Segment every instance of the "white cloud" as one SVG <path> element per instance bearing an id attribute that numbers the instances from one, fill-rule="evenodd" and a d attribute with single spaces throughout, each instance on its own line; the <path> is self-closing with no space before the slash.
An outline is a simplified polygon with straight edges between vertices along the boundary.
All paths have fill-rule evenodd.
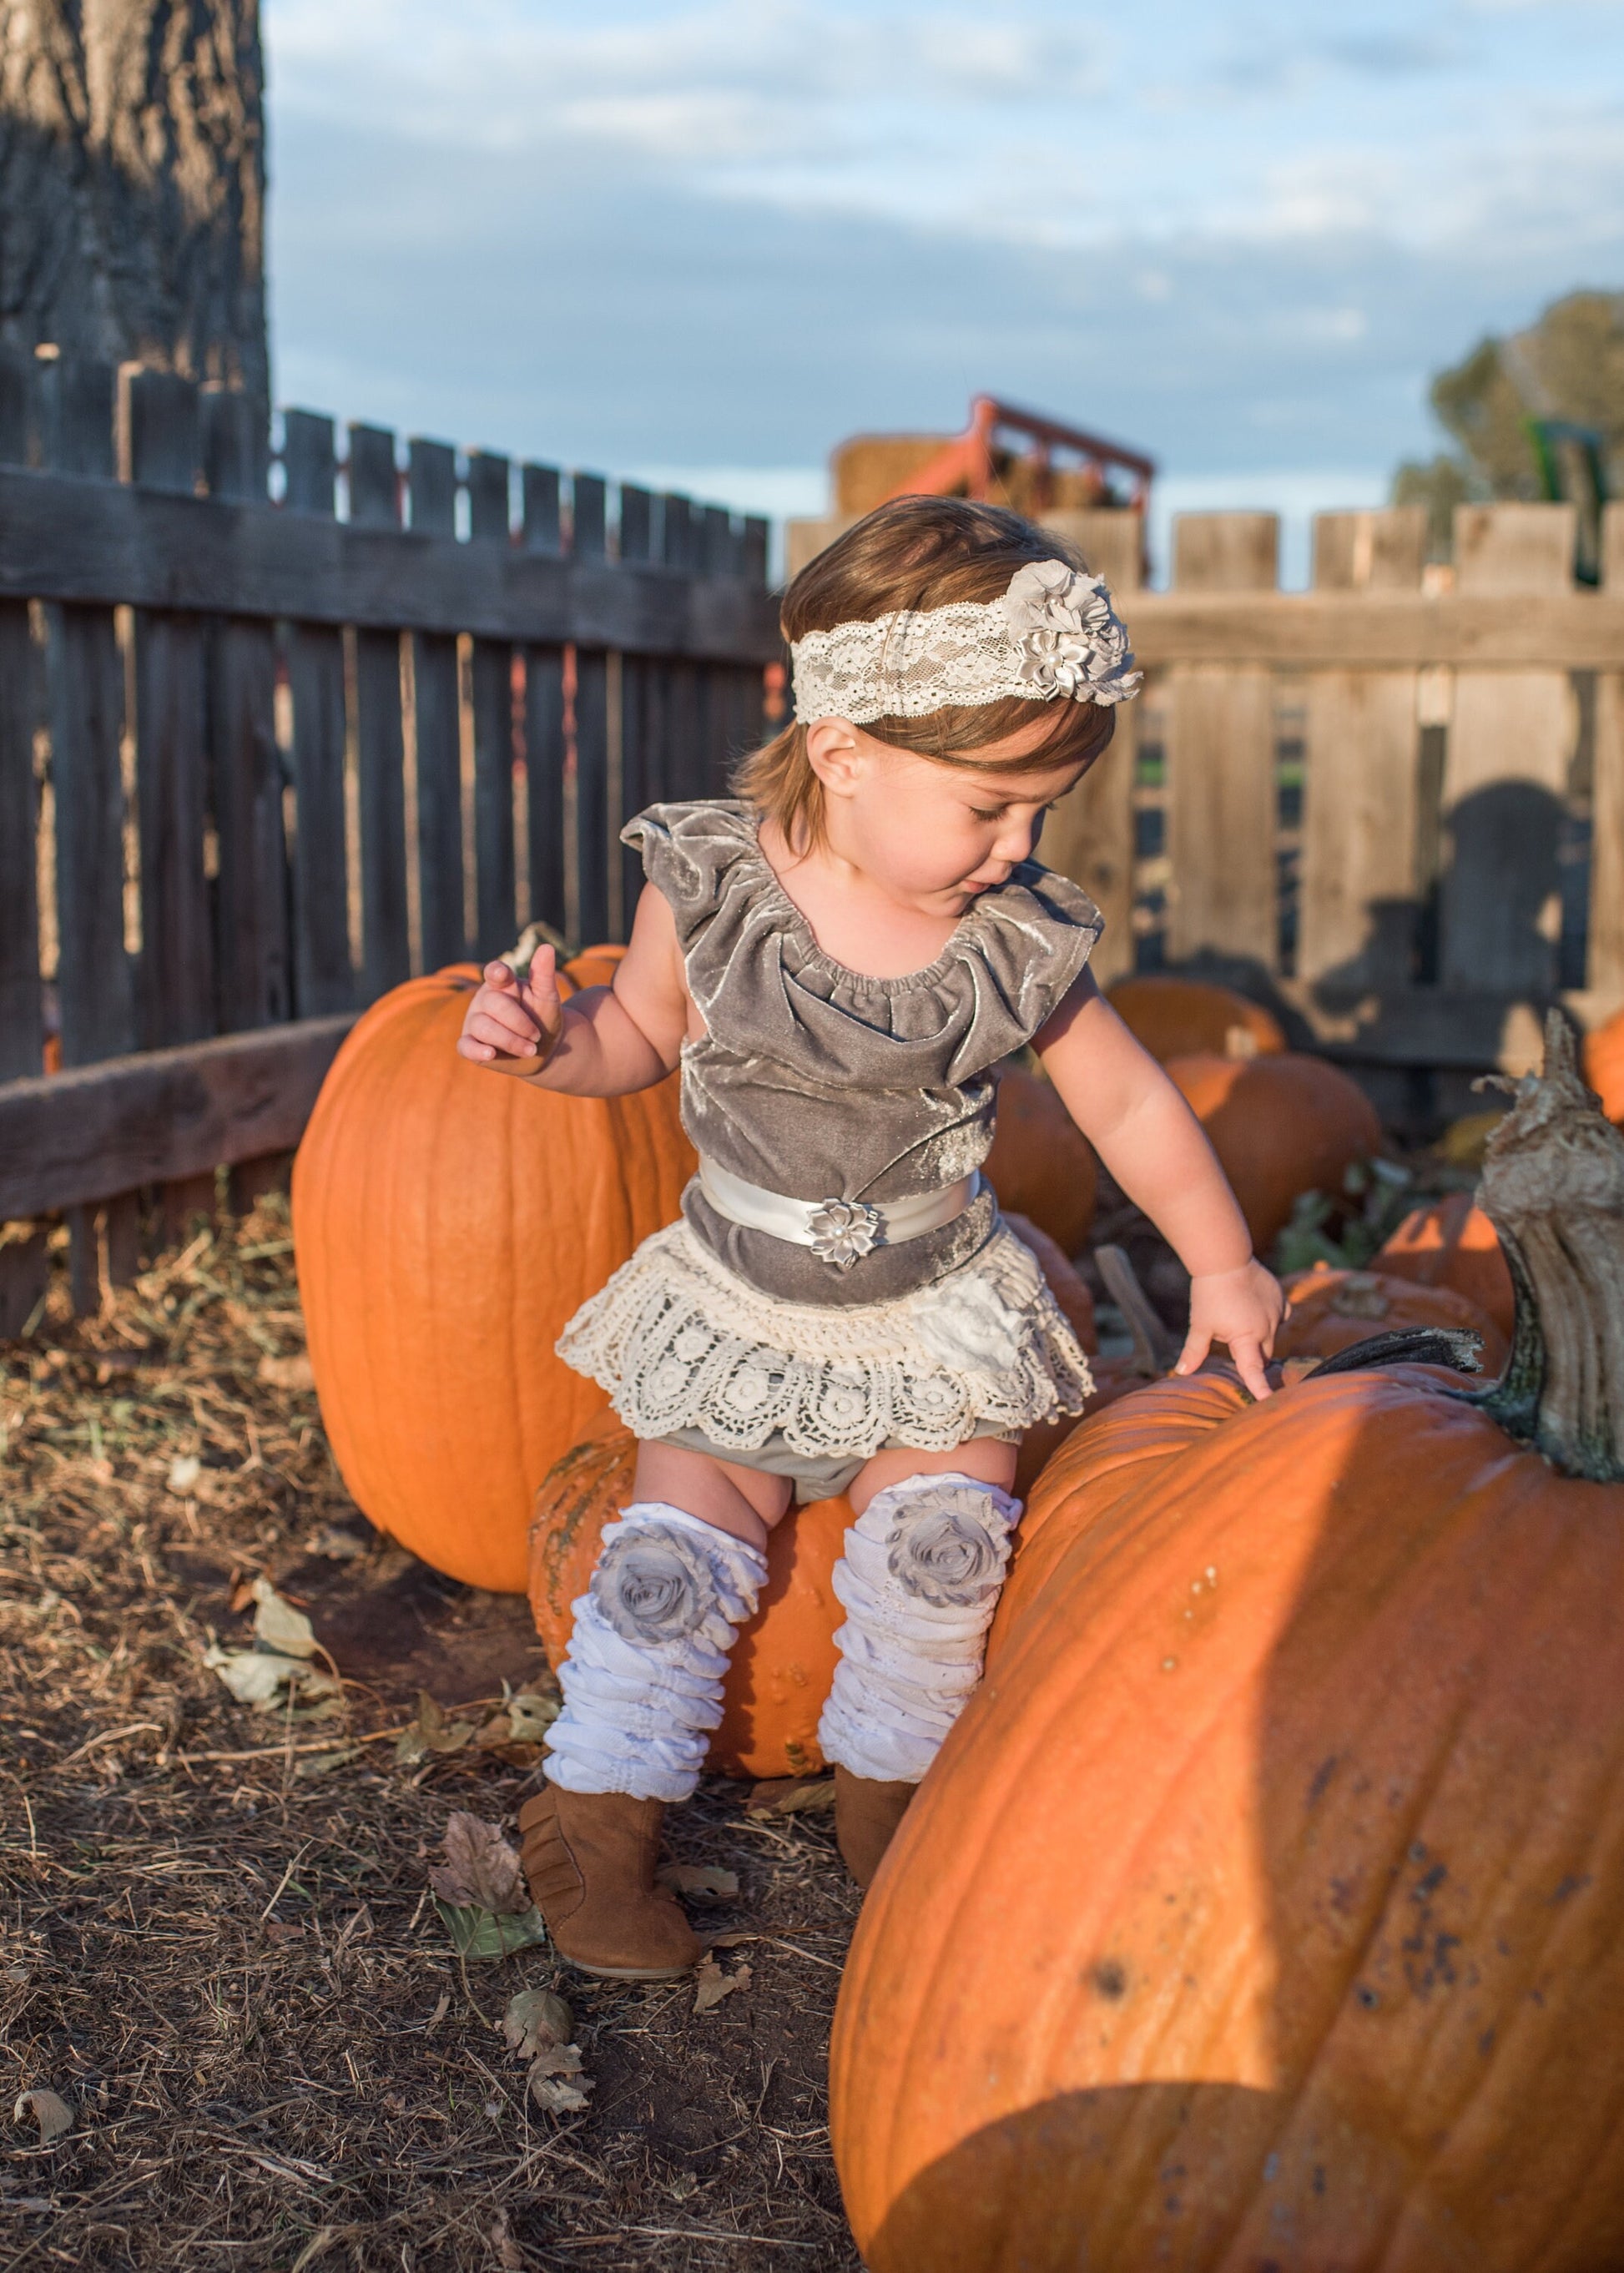
<path id="1" fill-rule="evenodd" d="M 974 388 L 1001 389 L 1205 465 L 1382 463 L 1425 444 L 1425 374 L 1490 326 L 1521 321 L 1571 283 L 1624 279 L 1624 23 L 1583 0 L 1343 0 L 1334 24 L 1297 0 L 1143 0 L 1129 12 L 1064 0 L 265 0 L 272 104 L 272 251 L 280 365 L 291 391 L 420 427 L 602 461 L 807 466 L 855 426 L 959 424 Z M 1537 42 L 1522 10 L 1547 6 Z"/>

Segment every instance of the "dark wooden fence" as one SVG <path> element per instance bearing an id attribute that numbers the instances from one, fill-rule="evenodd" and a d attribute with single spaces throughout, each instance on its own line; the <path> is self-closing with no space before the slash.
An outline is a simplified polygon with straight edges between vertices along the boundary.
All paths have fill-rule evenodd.
<path id="1" fill-rule="evenodd" d="M 576 941 L 622 936 L 637 879 L 617 839 L 622 818 L 658 798 L 717 793 L 728 760 L 763 732 L 763 667 L 780 654 L 766 579 L 766 523 L 601 478 L 353 424 L 291 409 L 275 431 L 247 397 L 152 371 L 0 350 L 0 1337 L 23 1329 L 43 1283 L 42 1217 L 67 1214 L 80 1306 L 136 1268 L 143 1193 L 162 1195 L 172 1226 L 210 1198 L 218 1165 L 242 1172 L 295 1144 L 326 1066 L 357 1010 L 412 972 L 501 950 L 533 919 Z"/>

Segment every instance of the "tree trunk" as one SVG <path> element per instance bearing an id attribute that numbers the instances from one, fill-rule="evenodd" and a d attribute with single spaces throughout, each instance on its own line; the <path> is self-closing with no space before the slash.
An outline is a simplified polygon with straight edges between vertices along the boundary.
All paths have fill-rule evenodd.
<path id="1" fill-rule="evenodd" d="M 269 396 L 263 258 L 265 170 L 258 0 L 0 0 L 0 340 L 118 362 L 137 359 Z"/>

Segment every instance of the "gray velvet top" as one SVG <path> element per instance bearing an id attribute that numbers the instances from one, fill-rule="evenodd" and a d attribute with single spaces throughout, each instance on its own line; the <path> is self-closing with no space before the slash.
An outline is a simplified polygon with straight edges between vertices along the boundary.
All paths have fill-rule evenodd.
<path id="1" fill-rule="evenodd" d="M 681 1118 L 696 1148 L 749 1182 L 808 1202 L 838 1197 L 881 1203 L 929 1192 L 960 1179 L 982 1163 L 992 1140 L 996 1085 L 990 1069 L 1037 1032 L 1079 977 L 1103 926 L 1098 910 L 1079 887 L 1029 859 L 971 905 L 936 963 L 898 979 L 853 972 L 825 954 L 758 847 L 758 815 L 738 800 L 655 805 L 626 826 L 622 840 L 641 848 L 647 876 L 672 906 L 691 994 L 707 1031 L 681 1050 Z M 695 1234 L 738 1275 L 778 1300 L 847 1306 L 891 1299 L 933 1282 L 972 1257 L 991 1234 L 996 1204 L 987 1192 L 951 1223 L 836 1270 L 804 1248 L 718 1216 L 695 1181 L 684 1194 L 684 1212 Z"/>

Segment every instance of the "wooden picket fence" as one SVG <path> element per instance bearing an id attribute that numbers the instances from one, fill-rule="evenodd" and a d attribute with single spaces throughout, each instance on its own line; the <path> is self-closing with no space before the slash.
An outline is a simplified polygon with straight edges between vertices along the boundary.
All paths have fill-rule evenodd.
<path id="1" fill-rule="evenodd" d="M 763 524 L 600 479 L 351 425 L 342 454 L 331 420 L 287 411 L 276 443 L 244 397 L 154 372 L 0 353 L 0 1338 L 22 1330 L 43 1286 L 42 1218 L 66 1215 L 80 1305 L 136 1267 L 143 1194 L 160 1196 L 173 1229 L 232 1167 L 243 1189 L 297 1140 L 321 1076 L 358 1009 L 413 971 L 503 949 L 531 919 L 579 941 L 622 935 L 638 876 L 616 841 L 622 817 L 658 797 L 718 793 L 727 759 L 763 732 L 764 669 L 780 657 Z M 1462 507 L 1451 571 L 1426 566 L 1422 515 L 1404 509 L 1321 516 L 1309 593 L 1277 590 L 1278 523 L 1267 514 L 1188 515 L 1177 524 L 1171 589 L 1139 589 L 1140 524 L 1131 514 L 1058 514 L 1116 589 L 1147 679 L 1109 755 L 1052 819 L 1042 855 L 1091 889 L 1108 918 L 1099 975 L 1146 967 L 1212 972 L 1274 1004 L 1298 1040 L 1347 1060 L 1395 1120 L 1424 1123 L 1469 1101 L 1473 1075 L 1532 1062 L 1543 1010 L 1560 1002 L 1588 1026 L 1624 1004 L 1624 508 L 1608 513 L 1599 589 L 1574 582 L 1575 515 L 1564 506 Z"/>
<path id="2" fill-rule="evenodd" d="M 1501 505 L 1460 509 L 1451 569 L 1428 568 L 1418 508 L 1325 514 L 1316 522 L 1312 590 L 1277 590 L 1278 521 L 1269 514 L 1201 514 L 1177 521 L 1170 589 L 1139 590 L 1139 532 L 1127 514 L 1058 515 L 1114 585 L 1147 675 L 1143 698 L 1123 709 L 1112 753 L 1051 821 L 1042 856 L 1088 885 L 1109 919 L 1096 964 L 1105 979 L 1132 968 L 1208 971 L 1274 1004 L 1297 1038 L 1349 1061 L 1393 1118 L 1425 1120 L 1469 1103 L 1470 1076 L 1534 1062 L 1544 1010 L 1560 1002 L 1587 1027 L 1624 1004 L 1624 506 L 1608 509 L 1601 589 L 1575 583 L 1575 515 L 1568 506 Z"/>
<path id="3" fill-rule="evenodd" d="M 137 1267 L 144 1193 L 162 1196 L 171 1227 L 211 1201 L 216 1167 L 235 1167 L 242 1187 L 297 1142 L 325 1068 L 359 1009 L 413 972 L 500 951 L 533 919 L 579 941 L 621 935 L 636 875 L 617 837 L 622 819 L 655 799 L 718 793 L 727 761 L 763 732 L 764 668 L 782 652 L 766 581 L 766 523 L 556 469 L 357 425 L 289 409 L 277 432 L 246 397 L 151 370 L 0 350 L 0 1339 L 24 1328 L 44 1282 L 41 1218 L 67 1215 L 79 1306 Z"/>

